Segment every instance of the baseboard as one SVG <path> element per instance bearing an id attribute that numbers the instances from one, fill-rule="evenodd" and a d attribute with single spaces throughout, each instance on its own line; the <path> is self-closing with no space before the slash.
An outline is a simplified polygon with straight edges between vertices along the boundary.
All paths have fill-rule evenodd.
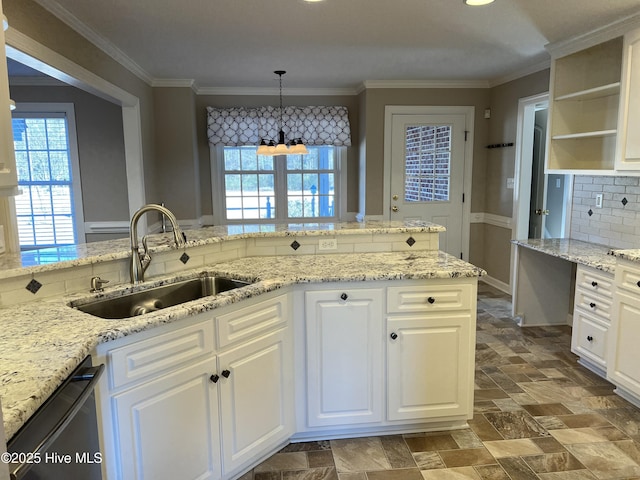
<path id="1" fill-rule="evenodd" d="M 510 285 L 492 277 L 489 275 L 485 275 L 480 277 L 480 281 L 482 281 L 506 294 L 510 295 L 512 294 Z"/>

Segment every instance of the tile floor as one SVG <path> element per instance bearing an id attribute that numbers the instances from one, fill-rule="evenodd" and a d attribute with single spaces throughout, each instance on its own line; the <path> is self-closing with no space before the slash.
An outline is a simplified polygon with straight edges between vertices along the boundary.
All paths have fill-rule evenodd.
<path id="1" fill-rule="evenodd" d="M 475 391 L 475 415 L 468 429 L 442 432 L 361 438 L 291 444 L 245 475 L 241 480 L 451 480 L 587 480 L 640 479 L 640 411 L 613 393 L 611 385 L 576 363 L 576 357 L 570 353 L 570 327 L 556 327 L 519 329 L 510 316 L 510 297 L 481 282 L 479 288 Z"/>

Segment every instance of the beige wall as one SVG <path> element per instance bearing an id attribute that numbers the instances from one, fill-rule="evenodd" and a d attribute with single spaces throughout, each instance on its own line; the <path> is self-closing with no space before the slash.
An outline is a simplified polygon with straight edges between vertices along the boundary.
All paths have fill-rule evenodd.
<path id="1" fill-rule="evenodd" d="M 120 107 L 95 96 L 73 87 L 42 87 L 10 86 L 11 97 L 17 102 L 54 103 L 73 103 L 74 107 L 83 199 L 84 220 L 88 222 L 126 220 L 129 215 L 127 195 L 117 195 L 127 183 L 122 118 L 122 112 Z"/>
<path id="2" fill-rule="evenodd" d="M 145 185 L 147 201 L 160 201 L 156 186 L 154 119 L 152 88 L 147 84 L 76 32 L 41 7 L 34 0 L 2 0 L 4 13 L 10 21 L 10 26 L 18 31 L 102 78 L 139 98 L 142 134 L 142 144 L 144 163 Z"/>
<path id="3" fill-rule="evenodd" d="M 471 211 L 478 211 L 482 209 L 484 190 L 482 183 L 476 182 L 476 170 L 482 171 L 486 154 L 483 148 L 486 141 L 488 128 L 487 121 L 482 118 L 483 112 L 489 105 L 489 89 L 369 89 L 366 93 L 365 107 L 360 109 L 366 114 L 363 119 L 366 135 L 366 195 L 364 213 L 368 215 L 383 215 L 383 199 L 380 193 L 383 189 L 384 139 L 385 106 L 390 105 L 466 106 L 475 106 L 475 125 L 474 166 L 471 206 Z"/>

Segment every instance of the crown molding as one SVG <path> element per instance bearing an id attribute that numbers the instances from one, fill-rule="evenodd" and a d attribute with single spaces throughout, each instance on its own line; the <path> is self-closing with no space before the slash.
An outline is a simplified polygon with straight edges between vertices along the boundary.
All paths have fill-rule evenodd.
<path id="1" fill-rule="evenodd" d="M 89 41 L 121 65 L 146 83 L 151 85 L 153 80 L 150 74 L 112 43 L 81 21 L 71 13 L 54 0 L 34 0 L 42 7 Z"/>
<path id="2" fill-rule="evenodd" d="M 545 49 L 555 58 L 561 57 L 593 46 L 623 35 L 629 31 L 640 26 L 640 13 L 634 14 L 591 31 L 574 37 L 545 45 Z"/>
<path id="3" fill-rule="evenodd" d="M 196 91 L 197 95 L 225 95 L 232 96 L 236 95 L 247 96 L 251 95 L 258 96 L 279 96 L 279 88 L 263 88 L 241 87 L 198 87 Z M 288 96 L 352 96 L 357 94 L 356 89 L 350 88 L 287 88 L 283 90 L 283 95 Z"/>
<path id="4" fill-rule="evenodd" d="M 151 83 L 152 88 L 153 87 L 170 88 L 174 87 L 181 88 L 190 88 L 197 93 L 197 87 L 196 83 L 194 79 L 154 79 Z"/>
<path id="5" fill-rule="evenodd" d="M 489 87 L 492 88 L 518 79 L 537 72 L 550 68 L 551 64 L 551 60 L 549 59 L 524 68 L 511 73 L 504 76 L 500 77 L 494 79 L 489 82 Z"/>
<path id="6" fill-rule="evenodd" d="M 423 88 L 427 89 L 444 88 L 489 88 L 489 82 L 485 80 L 365 80 L 362 85 L 363 89 L 381 89 L 385 88 L 394 89 L 419 89 Z"/>

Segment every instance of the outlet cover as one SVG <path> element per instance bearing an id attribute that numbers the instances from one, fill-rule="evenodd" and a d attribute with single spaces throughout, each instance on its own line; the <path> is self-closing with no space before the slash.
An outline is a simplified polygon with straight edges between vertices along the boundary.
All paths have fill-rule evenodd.
<path id="1" fill-rule="evenodd" d="M 603 206 L 603 194 L 596 194 L 596 202 L 595 207 L 598 208 L 602 208 Z"/>
<path id="2" fill-rule="evenodd" d="M 319 241 L 319 245 L 318 249 L 321 250 L 336 250 L 337 248 L 337 239 L 325 238 L 327 239 L 320 239 Z"/>

